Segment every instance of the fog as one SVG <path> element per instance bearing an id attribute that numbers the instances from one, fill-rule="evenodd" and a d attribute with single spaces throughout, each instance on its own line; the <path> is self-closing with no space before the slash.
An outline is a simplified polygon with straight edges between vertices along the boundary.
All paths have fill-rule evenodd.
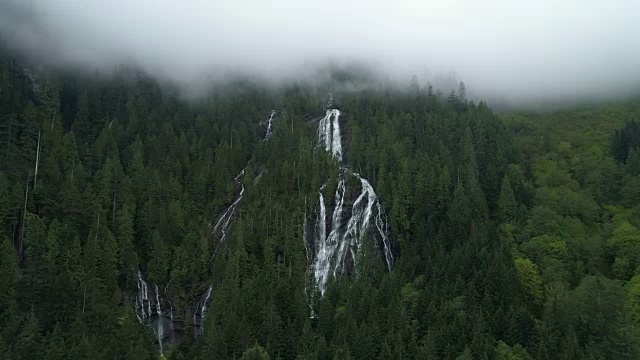
<path id="1" fill-rule="evenodd" d="M 134 63 L 157 76 L 184 84 L 194 84 L 206 79 L 223 79 L 230 73 L 250 74 L 277 81 L 309 77 L 326 62 L 364 64 L 383 77 L 408 84 L 414 73 L 422 84 L 453 77 L 465 82 L 471 95 L 518 101 L 533 99 L 569 99 L 583 97 L 610 97 L 632 92 L 640 87 L 640 1 L 636 0 L 554 0 L 524 1 L 511 0 L 461 1 L 291 0 L 109 0 L 0 0 L 0 35 L 5 43 L 49 64 L 63 64 L 108 72 L 118 63 Z"/>

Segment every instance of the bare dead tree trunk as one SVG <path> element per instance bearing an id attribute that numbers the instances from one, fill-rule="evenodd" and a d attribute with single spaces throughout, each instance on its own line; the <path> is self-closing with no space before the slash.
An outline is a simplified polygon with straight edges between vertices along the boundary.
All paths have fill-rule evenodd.
<path id="1" fill-rule="evenodd" d="M 57 114 L 57 107 L 54 111 L 54 113 L 52 117 L 51 126 L 51 130 L 53 130 L 55 121 L 55 118 Z"/>
<path id="2" fill-rule="evenodd" d="M 40 143 L 41 133 L 39 130 L 38 137 L 38 142 L 37 147 L 36 160 L 34 172 L 34 190 L 36 186 L 36 185 L 38 169 L 40 152 Z"/>
<path id="3" fill-rule="evenodd" d="M 86 298 L 86 283 L 84 284 L 83 301 L 82 313 L 83 315 L 85 314 Z"/>

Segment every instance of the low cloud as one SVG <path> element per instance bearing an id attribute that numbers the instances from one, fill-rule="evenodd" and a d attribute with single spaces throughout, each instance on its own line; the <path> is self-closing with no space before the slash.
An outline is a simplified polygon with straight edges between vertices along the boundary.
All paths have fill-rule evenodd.
<path id="1" fill-rule="evenodd" d="M 195 83 L 204 78 L 219 79 L 230 73 L 254 74 L 263 78 L 283 81 L 308 77 L 324 64 L 361 64 L 363 74 L 372 71 L 396 81 L 409 83 L 412 74 L 417 75 L 422 85 L 437 78 L 450 78 L 452 73 L 466 83 L 470 93 L 480 96 L 511 100 L 616 96 L 634 91 L 640 86 L 640 28 L 637 22 L 640 6 L 638 0 L 528 1 L 496 0 L 425 1 L 355 0 L 350 1 L 238 0 L 205 1 L 195 0 L 0 0 L 0 37 L 11 46 L 49 63 L 100 69 L 107 72 L 119 63 L 135 63 L 157 76 L 184 84 Z"/>

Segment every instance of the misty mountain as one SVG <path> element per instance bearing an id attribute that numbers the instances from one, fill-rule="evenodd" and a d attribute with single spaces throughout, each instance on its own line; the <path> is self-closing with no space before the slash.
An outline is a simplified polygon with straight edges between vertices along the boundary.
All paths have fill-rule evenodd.
<path id="1" fill-rule="evenodd" d="M 640 41 L 636 15 L 640 10 L 640 3 L 634 0 L 588 1 L 579 4 L 547 0 L 515 3 L 498 0 L 479 2 L 466 0 L 444 3 L 409 0 L 400 2 L 355 0 L 348 3 L 335 0 L 296 2 L 290 0 L 258 1 L 253 0 L 206 2 L 195 0 L 172 1 L 114 0 L 107 2 L 79 0 L 58 1 L 42 0 L 5 0 L 0 3 L 0 38 L 13 49 L 29 55 L 46 64 L 109 73 L 121 63 L 132 63 L 158 78 L 175 82 L 192 91 L 200 90 L 207 80 L 222 82 L 232 73 L 264 78 L 275 84 L 286 84 L 294 80 L 323 78 L 334 64 L 359 64 L 347 67 L 350 75 L 382 77 L 402 83 L 415 74 L 423 87 L 429 82 L 448 93 L 438 82 L 453 72 L 474 89 L 469 98 L 516 105 L 562 100 L 566 101 L 611 99 L 629 93 L 639 94 L 640 77 L 636 71 L 640 53 L 633 45 Z M 333 72 L 337 81 L 340 72 Z"/>
<path id="2" fill-rule="evenodd" d="M 423 359 L 638 358 L 640 318 L 640 158 L 639 137 L 640 102 L 636 100 L 551 112 L 513 111 L 496 114 L 485 101 L 471 100 L 464 84 L 449 75 L 444 88 L 409 77 L 399 82 L 357 62 L 336 62 L 314 68 L 317 75 L 276 83 L 245 73 L 211 82 L 191 95 L 170 79 L 129 63 L 109 72 L 48 64 L 10 49 L 0 52 L 0 286 L 0 351 L 6 359 Z"/>

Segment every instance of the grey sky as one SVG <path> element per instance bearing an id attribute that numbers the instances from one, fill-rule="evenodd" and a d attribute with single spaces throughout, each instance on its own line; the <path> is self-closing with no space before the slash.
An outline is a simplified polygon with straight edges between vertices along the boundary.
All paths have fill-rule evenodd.
<path id="1" fill-rule="evenodd" d="M 301 76 L 310 64 L 319 64 L 327 59 L 371 62 L 395 78 L 408 80 L 415 73 L 423 84 L 429 77 L 454 70 L 475 94 L 510 96 L 516 98 L 533 95 L 546 97 L 588 95 L 636 88 L 640 83 L 640 0 L 547 0 L 529 1 L 507 0 L 412 1 L 342 0 L 218 0 L 0 0 L 0 30 L 4 38 L 49 60 L 107 69 L 121 61 L 133 61 L 156 73 L 174 79 L 198 79 L 204 73 L 218 73 L 230 70 L 257 72 L 273 78 Z"/>

